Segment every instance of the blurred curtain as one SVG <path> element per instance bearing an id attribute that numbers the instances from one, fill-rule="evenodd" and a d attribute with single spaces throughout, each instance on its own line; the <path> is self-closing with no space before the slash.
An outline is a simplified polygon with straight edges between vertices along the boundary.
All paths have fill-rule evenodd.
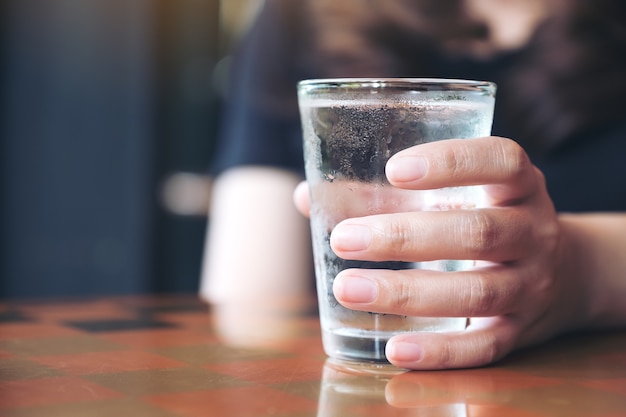
<path id="1" fill-rule="evenodd" d="M 168 291 L 196 291 L 205 219 L 179 219 L 166 213 L 159 204 L 159 183 L 172 170 L 201 170 L 209 159 L 218 105 L 210 83 L 212 67 L 217 59 L 217 0 L 1 0 L 0 137 L 0 173 L 0 297 L 21 297 L 120 294 Z"/>

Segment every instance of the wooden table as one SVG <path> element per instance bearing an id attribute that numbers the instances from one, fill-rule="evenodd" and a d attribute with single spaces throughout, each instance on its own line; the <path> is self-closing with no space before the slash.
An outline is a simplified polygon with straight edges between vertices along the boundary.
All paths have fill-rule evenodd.
<path id="1" fill-rule="evenodd" d="M 296 417 L 313 416 L 374 416 L 537 417 L 541 416 L 596 417 L 626 416 L 626 332 L 566 337 L 539 348 L 515 354 L 497 365 L 479 369 L 435 372 L 390 372 L 370 366 L 349 366 L 328 361 L 322 350 L 315 310 L 292 306 L 263 312 L 248 304 L 248 309 L 211 308 L 193 296 L 163 296 L 17 302 L 0 302 L 0 417 L 44 416 L 48 417 L 97 416 L 135 417 L 152 416 Z"/>

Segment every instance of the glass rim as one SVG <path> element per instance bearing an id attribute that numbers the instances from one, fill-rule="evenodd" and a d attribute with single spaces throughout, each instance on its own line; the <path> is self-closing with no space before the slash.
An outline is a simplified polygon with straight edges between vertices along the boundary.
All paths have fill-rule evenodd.
<path id="1" fill-rule="evenodd" d="M 357 78 L 330 78 L 308 79 L 301 80 L 297 84 L 298 90 L 313 90 L 325 88 L 343 88 L 348 89 L 371 88 L 389 88 L 434 90 L 475 90 L 488 92 L 494 94 L 497 87 L 495 83 L 489 81 L 485 81 L 453 78 L 431 78 L 393 77 L 371 78 Z"/>

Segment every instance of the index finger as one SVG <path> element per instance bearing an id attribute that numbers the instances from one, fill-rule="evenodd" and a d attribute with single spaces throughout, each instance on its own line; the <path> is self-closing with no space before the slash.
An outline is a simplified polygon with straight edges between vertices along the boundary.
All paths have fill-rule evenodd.
<path id="1" fill-rule="evenodd" d="M 544 181 L 538 181 L 539 171 L 533 165 L 523 148 L 513 140 L 494 136 L 474 139 L 451 139 L 418 145 L 399 152 L 390 158 L 386 166 L 386 175 L 391 184 L 400 188 L 419 190 L 472 185 L 488 185 L 487 191 L 494 203 L 499 204 L 524 198 L 534 192 L 537 186 Z"/>

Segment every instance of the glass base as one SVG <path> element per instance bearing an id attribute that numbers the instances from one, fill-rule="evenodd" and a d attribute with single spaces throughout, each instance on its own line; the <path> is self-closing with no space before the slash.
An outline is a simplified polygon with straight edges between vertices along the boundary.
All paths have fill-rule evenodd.
<path id="1" fill-rule="evenodd" d="M 343 360 L 354 361 L 363 361 L 367 362 L 389 364 L 385 354 L 386 345 L 390 338 L 400 333 L 397 332 L 365 330 L 350 328 L 340 328 L 336 329 L 323 331 L 323 338 L 324 350 L 329 357 Z M 402 333 L 410 333 L 422 331 L 435 332 L 458 331 L 464 330 L 468 319 L 462 318 L 438 318 L 436 319 L 424 318 L 424 328 L 399 332 Z M 436 322 L 437 326 L 433 326 Z"/>

